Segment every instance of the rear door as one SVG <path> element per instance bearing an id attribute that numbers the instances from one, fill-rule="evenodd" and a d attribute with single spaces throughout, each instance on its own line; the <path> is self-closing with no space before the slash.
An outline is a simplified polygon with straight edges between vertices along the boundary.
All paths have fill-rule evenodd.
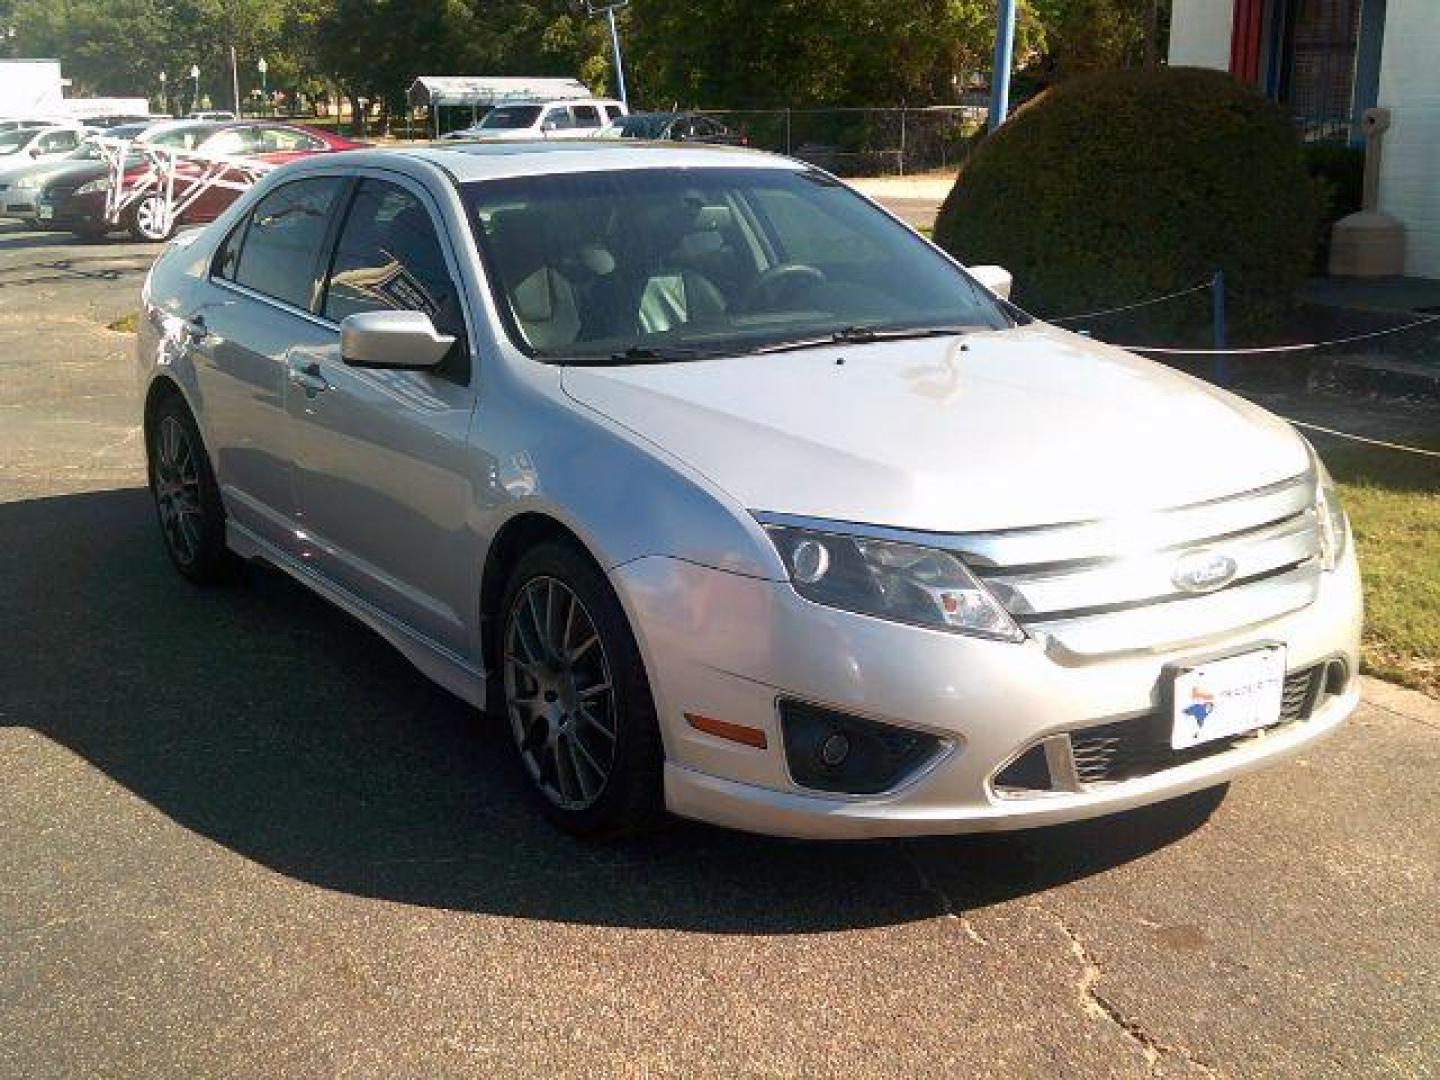
<path id="1" fill-rule="evenodd" d="M 300 375 L 286 385 L 295 464 L 295 483 L 304 559 L 328 578 L 382 613 L 456 653 L 468 652 L 467 607 L 473 603 L 474 551 L 468 540 L 467 513 L 475 500 L 466 435 L 475 399 L 471 384 L 469 339 L 456 259 L 434 205 L 419 183 L 391 174 L 362 177 L 349 200 L 321 291 L 318 312 L 330 328 L 323 341 L 292 354 L 292 368 Z M 390 308 L 426 311 L 439 330 L 458 339 L 448 359 L 435 371 L 355 369 L 344 364 L 339 352 L 339 324 L 347 315 Z"/>
<path id="2" fill-rule="evenodd" d="M 301 178 L 276 187 L 231 231 L 210 269 L 209 287 L 196 294 L 199 301 L 186 316 L 212 457 L 231 521 L 288 553 L 295 552 L 295 509 L 291 439 L 284 405 L 292 352 L 323 346 L 333 338 L 333 330 L 312 314 L 325 240 L 349 180 L 337 176 Z"/>

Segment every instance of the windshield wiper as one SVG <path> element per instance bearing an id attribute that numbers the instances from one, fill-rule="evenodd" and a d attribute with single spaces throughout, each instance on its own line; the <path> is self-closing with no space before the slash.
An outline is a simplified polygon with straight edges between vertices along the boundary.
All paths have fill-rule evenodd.
<path id="1" fill-rule="evenodd" d="M 756 354 L 763 354 L 796 351 L 823 347 L 836 344 L 861 344 L 933 337 L 964 335 L 987 328 L 973 325 L 967 325 L 887 329 L 853 325 L 820 337 L 779 342 L 750 350 Z"/>

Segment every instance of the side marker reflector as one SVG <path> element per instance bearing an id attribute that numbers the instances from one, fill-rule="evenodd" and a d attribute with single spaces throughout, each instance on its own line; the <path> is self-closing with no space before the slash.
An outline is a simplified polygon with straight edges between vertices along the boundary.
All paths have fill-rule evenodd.
<path id="1" fill-rule="evenodd" d="M 759 729 L 712 718 L 700 714 L 684 713 L 685 718 L 691 727 L 707 734 L 762 750 L 768 748 L 768 740 L 765 732 Z"/>

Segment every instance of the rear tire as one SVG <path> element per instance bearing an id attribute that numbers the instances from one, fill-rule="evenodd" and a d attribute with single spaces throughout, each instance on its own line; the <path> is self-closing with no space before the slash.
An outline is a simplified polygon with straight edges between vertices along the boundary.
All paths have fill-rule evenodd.
<path id="1" fill-rule="evenodd" d="M 233 560 L 225 541 L 225 515 L 218 486 L 196 423 L 182 399 L 172 395 L 157 406 L 147 432 L 147 460 L 149 483 L 166 549 L 173 565 L 185 578 L 200 584 L 213 584 L 226 579 Z"/>
<path id="2" fill-rule="evenodd" d="M 498 702 L 506 729 L 511 733 L 528 786 L 551 821 L 568 832 L 589 837 L 616 837 L 644 831 L 663 820 L 663 749 L 655 709 L 639 649 L 622 608 L 609 583 L 592 561 L 568 543 L 548 542 L 525 553 L 509 577 L 497 620 L 500 636 L 495 657 L 502 687 Z"/>
<path id="3" fill-rule="evenodd" d="M 164 242 L 174 234 L 176 226 L 164 196 L 158 193 L 145 196 L 136 203 L 129 216 L 129 232 L 134 239 L 141 242 Z"/>

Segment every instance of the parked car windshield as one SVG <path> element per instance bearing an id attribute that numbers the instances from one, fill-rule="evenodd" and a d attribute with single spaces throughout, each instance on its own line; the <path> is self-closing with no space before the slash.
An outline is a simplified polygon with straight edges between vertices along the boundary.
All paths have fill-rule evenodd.
<path id="1" fill-rule="evenodd" d="M 618 170 L 471 182 L 465 186 L 471 220 L 492 287 L 518 345 L 539 358 L 583 362 L 652 362 L 820 343 L 837 334 L 848 340 L 912 331 L 1003 328 L 1013 323 L 1005 308 L 928 243 L 836 181 L 819 172 L 769 168 L 710 167 Z"/>
<path id="2" fill-rule="evenodd" d="M 674 114 L 634 114 L 619 119 L 614 122 L 621 137 L 640 139 L 660 139 Z"/>
<path id="3" fill-rule="evenodd" d="M 18 152 L 32 140 L 37 128 L 19 128 L 11 131 L 0 133 L 0 155 L 11 155 Z"/>
<path id="4" fill-rule="evenodd" d="M 497 130 L 508 129 L 520 129 L 530 127 L 538 119 L 542 107 L 538 105 L 526 105 L 522 106 L 503 106 L 492 109 L 477 126 L 481 129 Z"/>

